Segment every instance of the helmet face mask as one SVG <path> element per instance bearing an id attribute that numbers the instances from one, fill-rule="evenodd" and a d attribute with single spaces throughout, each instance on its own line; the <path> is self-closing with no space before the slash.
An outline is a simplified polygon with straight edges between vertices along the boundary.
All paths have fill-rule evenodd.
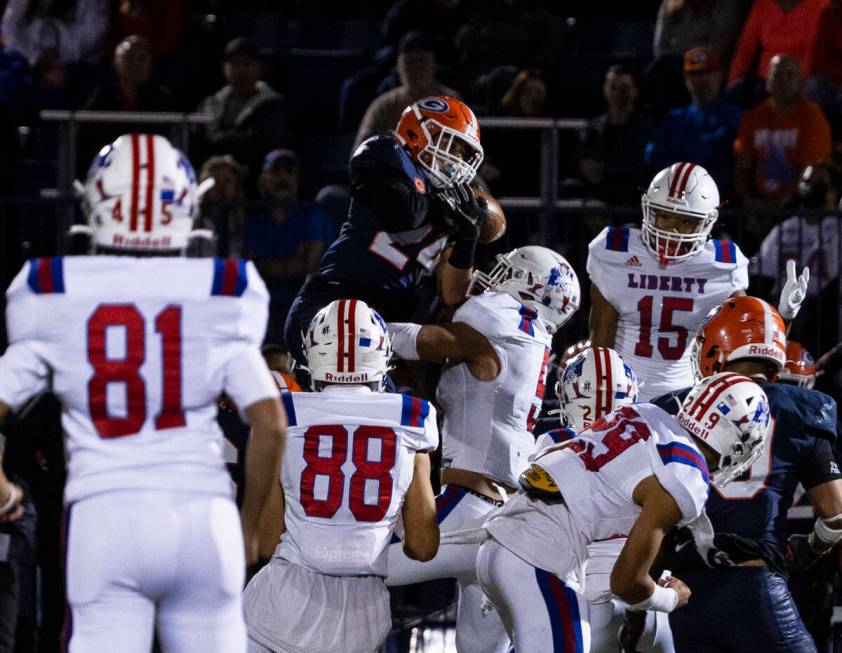
<path id="1" fill-rule="evenodd" d="M 422 99 L 404 110 L 396 130 L 398 138 L 414 159 L 426 172 L 432 184 L 439 188 L 472 181 L 483 159 L 484 153 L 479 138 L 479 125 L 472 111 L 461 101 L 444 96 L 435 96 Z"/>
<path id="2" fill-rule="evenodd" d="M 716 185 L 704 168 L 691 163 L 677 163 L 658 172 L 641 199 L 643 217 L 642 228 L 642 237 L 644 244 L 653 256 L 663 265 L 687 259 L 697 254 L 704 246 L 718 216 L 719 194 Z"/>
<path id="3" fill-rule="evenodd" d="M 638 383 L 633 371 L 613 349 L 599 347 L 585 349 L 567 363 L 561 372 L 556 385 L 556 391 L 560 404 L 560 417 L 562 425 L 573 429 L 577 432 L 589 427 L 592 423 L 619 408 L 636 402 L 638 397 Z"/>
<path id="4" fill-rule="evenodd" d="M 86 215 L 94 247 L 110 251 L 124 251 L 134 253 L 170 254 L 183 252 L 191 236 L 198 198 L 196 176 L 188 159 L 162 136 L 147 134 L 125 134 L 100 150 L 88 171 L 81 203 Z"/>
<path id="5" fill-rule="evenodd" d="M 542 319 L 549 333 L 553 333 L 571 318 L 580 305 L 581 292 L 577 276 L 564 257 L 550 249 L 538 246 L 524 246 L 497 257 L 497 263 L 489 274 L 478 271 L 474 272 L 468 294 L 492 290 L 508 294 Z"/>
<path id="6" fill-rule="evenodd" d="M 692 345 L 691 362 L 697 381 L 722 371 L 727 363 L 748 359 L 764 361 L 770 368 L 770 381 L 785 366 L 787 345 L 784 322 L 777 310 L 765 301 L 752 296 L 739 296 L 730 298 L 711 311 L 702 324 L 697 333 Z"/>
<path id="7" fill-rule="evenodd" d="M 377 391 L 383 390 L 392 353 L 391 343 L 386 324 L 380 315 L 361 300 L 341 299 L 332 302 L 320 310 L 314 317 L 304 335 L 304 351 L 310 375 L 316 390 L 321 390 L 324 384 L 370 385 Z"/>
<path id="8" fill-rule="evenodd" d="M 749 378 L 741 375 L 725 372 L 708 377 L 696 384 L 685 399 L 677 416 L 678 423 L 696 440 L 714 452 L 719 458 L 718 463 L 711 475 L 712 485 L 722 487 L 744 473 L 763 452 L 766 446 L 771 418 L 768 401 L 762 388 Z"/>

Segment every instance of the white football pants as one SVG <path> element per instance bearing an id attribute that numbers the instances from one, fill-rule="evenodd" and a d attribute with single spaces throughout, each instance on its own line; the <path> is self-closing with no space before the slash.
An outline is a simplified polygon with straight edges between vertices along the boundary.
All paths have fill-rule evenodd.
<path id="1" fill-rule="evenodd" d="M 476 581 L 476 557 L 480 546 L 479 542 L 467 544 L 441 544 L 435 558 L 427 562 L 420 562 L 409 559 L 403 552 L 400 541 L 391 543 L 388 553 L 388 575 L 386 581 L 387 586 L 398 586 L 442 578 L 457 578 L 458 596 L 456 630 L 456 645 L 458 653 L 506 653 L 510 650 L 509 640 L 500 618 L 493 609 L 483 608 L 483 593 Z M 494 505 L 456 485 L 444 486 L 442 493 L 436 499 L 440 533 L 480 528 L 491 511 L 495 509 Z"/>
<path id="2" fill-rule="evenodd" d="M 480 586 L 495 605 L 517 653 L 587 653 L 590 649 L 590 632 L 588 616 L 588 603 L 585 597 L 567 586 L 556 574 L 534 567 L 493 539 L 488 539 L 481 545 L 477 560 L 477 573 Z"/>
<path id="3" fill-rule="evenodd" d="M 245 566 L 241 527 L 236 507 L 230 498 L 200 493 L 140 490 L 101 493 L 75 503 L 69 508 L 67 550 L 67 595 L 71 613 L 69 653 L 100 653 L 107 650 L 122 653 L 150 653 L 156 623 L 162 649 L 167 653 L 246 653 L 246 632 L 241 599 Z"/>

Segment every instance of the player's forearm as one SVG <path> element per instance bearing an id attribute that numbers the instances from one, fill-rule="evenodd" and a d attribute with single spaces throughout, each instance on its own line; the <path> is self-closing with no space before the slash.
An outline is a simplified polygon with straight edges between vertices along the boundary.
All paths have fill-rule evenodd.
<path id="1" fill-rule="evenodd" d="M 473 268 L 465 268 L 455 267 L 448 262 L 441 264 L 443 265 L 440 278 L 440 295 L 444 303 L 449 306 L 457 305 L 461 303 L 466 299 L 468 288 L 470 284 Z"/>
<path id="2" fill-rule="evenodd" d="M 256 531 L 263 508 L 273 483 L 278 481 L 286 434 L 286 419 L 277 399 L 267 399 L 247 408 L 246 413 L 253 425 L 246 452 L 245 473 L 246 482 L 244 498 L 241 510 L 241 517 L 244 532 L 252 534 Z"/>

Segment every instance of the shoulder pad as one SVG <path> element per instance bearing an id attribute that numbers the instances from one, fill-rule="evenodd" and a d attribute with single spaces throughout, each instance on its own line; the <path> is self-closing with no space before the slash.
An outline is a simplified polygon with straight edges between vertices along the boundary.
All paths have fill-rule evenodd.
<path id="1" fill-rule="evenodd" d="M 629 227 L 607 227 L 604 239 L 604 248 L 611 251 L 627 252 L 629 248 L 629 241 L 630 231 Z"/>
<path id="2" fill-rule="evenodd" d="M 774 383 L 763 385 L 764 389 L 769 395 L 769 400 L 773 415 L 783 412 L 787 412 L 801 423 L 806 434 L 818 437 L 823 437 L 835 442 L 837 435 L 837 405 L 835 400 L 825 393 L 815 390 L 806 389 L 791 385 Z"/>
<path id="3" fill-rule="evenodd" d="M 728 263 L 737 264 L 737 248 L 735 243 L 729 240 L 712 239 L 711 241 L 714 249 L 714 260 L 721 263 Z"/>
<path id="4" fill-rule="evenodd" d="M 425 192 L 429 185 L 424 174 L 415 164 L 393 135 L 384 134 L 371 137 L 363 142 L 354 153 L 350 162 L 350 171 L 352 180 L 361 181 L 361 176 L 372 170 L 389 171 L 393 174 L 404 177 L 411 181 L 420 192 Z"/>
<path id="5" fill-rule="evenodd" d="M 559 488 L 549 473 L 538 464 L 533 463 L 528 469 L 521 474 L 519 481 L 522 488 L 532 497 L 553 501 L 562 501 L 562 496 Z"/>

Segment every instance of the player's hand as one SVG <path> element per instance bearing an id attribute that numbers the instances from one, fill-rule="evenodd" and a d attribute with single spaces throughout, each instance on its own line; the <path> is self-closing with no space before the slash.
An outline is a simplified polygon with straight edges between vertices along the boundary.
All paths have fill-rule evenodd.
<path id="1" fill-rule="evenodd" d="M 673 589 L 678 595 L 678 601 L 676 605 L 676 609 L 686 605 L 691 595 L 691 591 L 685 583 L 679 579 L 671 576 L 665 576 L 658 581 L 658 585 L 667 588 Z"/>
<path id="2" fill-rule="evenodd" d="M 779 299 L 778 311 L 784 320 L 790 321 L 796 317 L 806 296 L 809 279 L 809 267 L 805 266 L 800 275 L 796 276 L 796 262 L 791 259 L 787 261 L 787 266 L 786 270 L 787 278 Z"/>
<path id="3" fill-rule="evenodd" d="M 438 191 L 436 196 L 446 207 L 449 219 L 448 224 L 450 235 L 456 240 L 473 240 L 477 238 L 485 215 L 485 211 L 474 194 L 469 184 L 454 184 Z"/>
<path id="4" fill-rule="evenodd" d="M 0 506 L 8 506 L 4 512 L 0 513 L 0 522 L 8 522 L 15 521 L 23 515 L 24 510 L 22 505 L 23 497 L 23 492 L 21 488 L 13 483 L 9 483 L 9 492 L 0 496 Z"/>
<path id="5" fill-rule="evenodd" d="M 818 550 L 812 545 L 809 534 L 791 534 L 787 541 L 786 555 L 788 566 L 793 569 L 802 570 L 810 569 L 829 549 L 822 551 Z"/>
<path id="6" fill-rule="evenodd" d="M 623 624 L 618 634 L 619 653 L 637 653 L 637 648 L 639 640 L 645 629 L 646 611 L 638 611 L 626 610 L 624 615 Z"/>

